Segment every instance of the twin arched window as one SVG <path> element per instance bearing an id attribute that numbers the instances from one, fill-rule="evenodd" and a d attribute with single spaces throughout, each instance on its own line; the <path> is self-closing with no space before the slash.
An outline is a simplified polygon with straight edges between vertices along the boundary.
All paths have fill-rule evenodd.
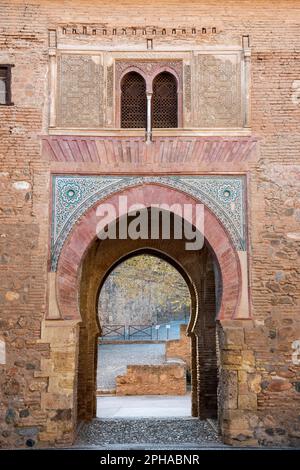
<path id="1" fill-rule="evenodd" d="M 151 111 L 152 117 L 152 128 L 176 128 L 178 125 L 178 109 L 177 82 L 176 78 L 170 72 L 161 72 L 153 79 L 153 90 Z M 146 83 L 144 79 L 139 73 L 133 71 L 126 74 L 123 78 L 121 84 L 121 128 L 145 128 L 147 119 L 147 108 Z"/>

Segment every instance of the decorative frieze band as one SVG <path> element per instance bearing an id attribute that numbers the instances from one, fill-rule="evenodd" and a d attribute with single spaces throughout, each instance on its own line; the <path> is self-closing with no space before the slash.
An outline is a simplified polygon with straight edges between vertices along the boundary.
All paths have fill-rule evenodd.
<path id="1" fill-rule="evenodd" d="M 90 207 L 99 202 L 111 194 L 116 193 L 126 188 L 151 183 L 162 185 L 176 189 L 191 195 L 201 203 L 205 204 L 218 218 L 231 236 L 232 241 L 237 250 L 242 251 L 246 249 L 245 217 L 245 180 L 243 176 L 142 176 L 100 176 L 52 175 L 52 225 L 51 248 L 51 269 L 55 272 L 61 249 L 68 235 L 78 220 Z"/>
<path id="2" fill-rule="evenodd" d="M 217 35 L 220 31 L 220 26 L 215 24 L 210 25 L 206 24 L 191 27 L 191 26 L 174 27 L 154 26 L 130 26 L 124 25 L 122 26 L 118 25 L 116 26 L 104 24 L 79 24 L 69 24 L 61 25 L 58 29 L 58 33 L 63 36 L 100 36 L 104 37 L 108 36 L 127 36 L 131 37 L 140 36 L 149 36 L 153 37 L 160 36 L 180 36 L 184 37 L 189 36 L 195 37 L 202 36 L 210 36 Z"/>
<path id="3" fill-rule="evenodd" d="M 97 163 L 106 165 L 110 163 L 116 165 L 123 163 L 134 164 L 146 164 L 173 163 L 184 164 L 185 168 L 192 163 L 204 162 L 208 165 L 215 162 L 220 162 L 225 164 L 246 162 L 255 158 L 256 154 L 255 150 L 257 141 L 256 137 L 153 137 L 153 145 L 146 145 L 144 137 L 116 137 L 70 136 L 63 135 L 59 136 L 43 136 L 43 157 L 54 162 L 70 162 Z"/>

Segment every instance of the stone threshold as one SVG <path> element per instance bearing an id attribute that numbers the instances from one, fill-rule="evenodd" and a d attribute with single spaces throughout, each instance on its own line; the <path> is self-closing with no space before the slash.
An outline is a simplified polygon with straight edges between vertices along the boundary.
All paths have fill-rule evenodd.
<path id="1" fill-rule="evenodd" d="M 99 339 L 99 343 L 100 345 L 117 344 L 115 345 L 122 344 L 163 344 L 170 340 L 114 340 L 116 341 L 110 340 L 104 340 Z"/>

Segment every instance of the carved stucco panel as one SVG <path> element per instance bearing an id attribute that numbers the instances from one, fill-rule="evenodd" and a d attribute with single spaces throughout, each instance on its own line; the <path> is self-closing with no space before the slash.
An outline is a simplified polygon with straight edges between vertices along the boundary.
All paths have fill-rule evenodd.
<path id="1" fill-rule="evenodd" d="M 113 124 L 114 109 L 114 67 L 113 63 L 109 65 L 108 65 L 106 69 L 106 123 L 110 128 Z"/>
<path id="2" fill-rule="evenodd" d="M 192 112 L 192 94 L 191 85 L 192 87 L 191 78 L 191 65 L 189 64 L 185 64 L 184 67 L 184 87 L 183 85 L 184 93 L 184 127 L 187 127 L 191 125 Z"/>
<path id="3" fill-rule="evenodd" d="M 104 84 L 102 58 L 100 55 L 94 56 L 89 55 L 67 54 L 62 54 L 58 60 L 58 111 L 57 115 L 58 125 L 62 127 L 99 127 L 103 126 L 103 110 L 104 98 L 103 100 Z"/>
<path id="4" fill-rule="evenodd" d="M 181 88 L 182 78 L 182 60 L 157 60 L 152 62 L 148 60 L 136 60 L 116 60 L 116 83 L 118 86 L 121 75 L 132 67 L 135 67 L 141 71 L 147 78 L 151 82 L 156 75 L 162 70 L 166 67 L 174 71 L 179 81 L 179 88 Z"/>
<path id="5" fill-rule="evenodd" d="M 195 56 L 194 71 L 194 126 L 214 128 L 242 127 L 241 83 L 241 71 L 240 56 L 237 54 L 212 55 L 214 54 L 199 54 Z"/>

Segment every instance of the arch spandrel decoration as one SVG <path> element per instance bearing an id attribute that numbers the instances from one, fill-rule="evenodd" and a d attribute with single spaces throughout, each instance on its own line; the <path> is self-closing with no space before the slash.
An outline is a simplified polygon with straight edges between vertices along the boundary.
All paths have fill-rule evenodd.
<path id="1" fill-rule="evenodd" d="M 76 223 L 84 213 L 98 201 L 127 188 L 152 183 L 161 185 L 179 190 L 193 197 L 206 206 L 213 213 L 226 229 L 236 250 L 241 251 L 246 251 L 245 212 L 245 178 L 241 176 L 173 176 L 164 177 L 122 176 L 99 176 L 53 175 L 52 180 L 52 223 L 51 246 L 51 270 L 56 271 L 60 252 L 68 235 Z"/>
<path id="2" fill-rule="evenodd" d="M 82 214 L 73 225 L 64 243 L 58 260 L 56 273 L 51 273 L 50 276 L 55 283 L 55 290 L 49 291 L 49 299 L 52 299 L 60 319 L 64 320 L 81 321 L 81 316 L 78 301 L 78 288 L 80 280 L 82 264 L 87 252 L 96 239 L 96 228 L 99 221 L 97 214 L 99 203 L 99 196 L 97 201 Z M 241 254 L 248 255 L 245 251 L 238 251 L 224 226 L 212 211 L 204 204 L 203 209 L 204 215 L 205 239 L 213 252 L 219 268 L 222 281 L 222 295 L 220 307 L 218 313 L 218 320 L 237 318 L 249 318 L 248 282 L 243 269 L 245 260 L 241 260 Z M 131 206 L 138 204 L 144 207 L 150 207 L 154 204 L 168 204 L 171 212 L 175 211 L 171 208 L 187 204 L 192 207 L 199 203 L 196 197 L 160 182 L 152 182 L 145 178 L 142 183 L 126 186 L 100 199 L 114 208 L 111 221 L 115 220 L 116 214 L 126 214 Z M 119 196 L 125 197 L 127 202 L 126 206 L 120 204 Z M 52 314 L 52 308 L 49 308 L 49 320 L 58 316 Z M 192 217 L 192 223 L 196 223 L 194 210 Z M 72 191 L 68 196 L 73 196 Z"/>

